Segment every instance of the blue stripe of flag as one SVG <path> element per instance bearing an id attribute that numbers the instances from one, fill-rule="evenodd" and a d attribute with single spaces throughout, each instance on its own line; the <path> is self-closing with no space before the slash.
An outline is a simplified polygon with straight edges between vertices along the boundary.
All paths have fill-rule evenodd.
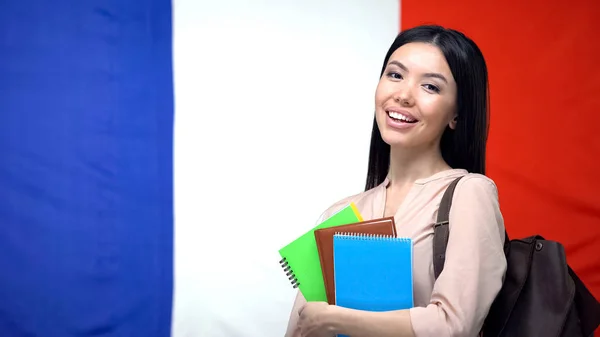
<path id="1" fill-rule="evenodd" d="M 170 336 L 173 263 L 172 149 L 173 111 L 171 5 L 170 0 L 70 0 L 4 0 L 0 10 L 0 336 L 12 337 L 29 336 L 59 337 L 80 336 Z"/>

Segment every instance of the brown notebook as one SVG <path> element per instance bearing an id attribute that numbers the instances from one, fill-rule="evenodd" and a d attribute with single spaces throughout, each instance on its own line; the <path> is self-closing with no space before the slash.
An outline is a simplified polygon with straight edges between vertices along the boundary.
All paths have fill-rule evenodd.
<path id="1" fill-rule="evenodd" d="M 393 217 L 387 217 L 385 218 L 375 219 L 352 224 L 337 226 L 315 230 L 314 232 L 324 280 L 327 299 L 329 304 L 335 304 L 334 266 L 333 255 L 333 237 L 335 233 L 355 233 L 381 235 L 391 235 L 396 238 L 396 232 L 395 223 Z"/>

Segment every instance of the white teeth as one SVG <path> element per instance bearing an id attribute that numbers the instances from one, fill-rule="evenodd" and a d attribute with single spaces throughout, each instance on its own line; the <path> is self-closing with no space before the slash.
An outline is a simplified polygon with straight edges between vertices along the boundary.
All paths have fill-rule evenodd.
<path id="1" fill-rule="evenodd" d="M 414 122 L 417 120 L 415 120 L 403 115 L 396 112 L 389 111 L 388 114 L 391 117 L 395 119 L 407 122 Z"/>

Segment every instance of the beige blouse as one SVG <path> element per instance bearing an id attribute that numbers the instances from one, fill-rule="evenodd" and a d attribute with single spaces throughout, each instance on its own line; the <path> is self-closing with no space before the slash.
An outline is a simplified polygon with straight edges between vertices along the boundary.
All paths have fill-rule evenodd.
<path id="1" fill-rule="evenodd" d="M 506 269 L 506 260 L 503 252 L 504 236 L 504 222 L 499 208 L 498 195 L 495 183 L 484 175 L 470 173 L 460 168 L 438 173 L 430 177 L 416 181 L 394 216 L 399 236 L 412 238 L 414 245 L 413 267 L 415 307 L 410 309 L 410 318 L 416 337 L 477 336 L 490 307 L 502 285 Z M 445 265 L 439 277 L 435 282 L 432 258 L 434 225 L 436 220 L 439 203 L 446 188 L 454 179 L 463 175 L 456 188 L 450 214 L 450 235 L 447 247 Z M 325 211 L 318 222 L 322 221 L 353 201 L 365 220 L 383 217 L 386 200 L 386 188 L 390 181 L 386 179 L 382 184 L 368 191 L 341 200 Z M 300 336 L 297 327 L 298 310 L 306 301 L 299 292 L 293 307 L 285 337 Z"/>

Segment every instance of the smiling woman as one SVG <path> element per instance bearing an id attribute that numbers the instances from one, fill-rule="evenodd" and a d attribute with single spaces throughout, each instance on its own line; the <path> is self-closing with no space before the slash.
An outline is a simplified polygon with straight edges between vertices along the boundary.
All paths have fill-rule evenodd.
<path id="1" fill-rule="evenodd" d="M 383 115 L 399 118 L 398 113 L 417 121 L 415 130 L 423 135 L 412 139 L 424 146 L 439 148 L 444 161 L 451 167 L 461 167 L 472 173 L 485 174 L 485 154 L 488 135 L 489 103 L 487 67 L 483 55 L 475 43 L 460 32 L 453 30 L 440 31 L 441 27 L 433 26 L 420 26 L 400 33 L 388 51 L 381 73 L 381 78 L 376 91 L 376 114 L 374 118 L 366 190 L 373 188 L 382 183 L 387 176 L 391 158 L 396 158 L 393 144 L 400 139 L 383 137 L 399 137 L 398 132 L 390 133 L 386 124 Z M 411 146 L 409 137 L 406 145 Z M 397 113 L 390 116 L 390 112 Z"/>
<path id="2" fill-rule="evenodd" d="M 398 237 L 411 237 L 413 244 L 413 260 L 414 308 L 385 312 L 369 312 L 315 302 L 307 303 L 299 292 L 291 314 L 287 336 L 332 336 L 339 334 L 354 336 L 477 336 L 491 305 L 502 285 L 507 264 L 503 250 L 504 238 L 504 222 L 499 206 L 496 184 L 484 174 L 488 116 L 488 95 L 487 70 L 484 58 L 474 42 L 459 32 L 437 26 L 421 26 L 399 33 L 386 55 L 379 82 L 375 91 L 375 111 L 365 192 L 341 200 L 325 211 L 319 221 L 326 219 L 350 202 L 355 204 L 365 220 L 394 216 Z M 436 280 L 433 269 L 433 228 L 442 196 L 447 187 L 459 177 L 450 214 L 450 238 L 447 245 L 444 270 Z"/>

